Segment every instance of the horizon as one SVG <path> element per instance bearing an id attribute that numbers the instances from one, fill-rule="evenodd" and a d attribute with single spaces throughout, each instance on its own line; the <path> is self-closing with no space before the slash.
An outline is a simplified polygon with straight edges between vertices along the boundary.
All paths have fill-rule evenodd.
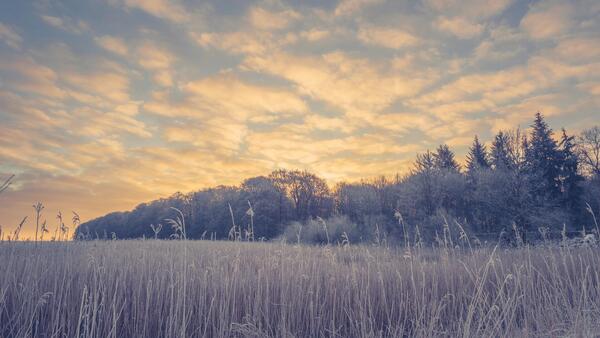
<path id="1" fill-rule="evenodd" d="M 263 175 L 280 168 L 308 170 L 324 178 L 329 184 L 407 173 L 417 153 L 448 143 L 461 163 L 475 135 L 488 145 L 495 131 L 519 127 L 528 129 L 536 112 L 541 112 L 556 135 L 562 126 L 572 135 L 598 122 L 600 88 L 600 3 L 592 1 L 470 1 L 430 0 L 397 3 L 381 0 L 349 0 L 318 2 L 277 1 L 225 4 L 215 1 L 193 4 L 189 1 L 142 0 L 110 0 L 98 2 L 56 2 L 40 0 L 29 3 L 0 3 L 0 179 L 16 174 L 12 187 L 0 195 L 0 225 L 9 231 L 26 215 L 30 216 L 22 237 L 33 237 L 33 204 L 39 201 L 47 205 L 44 214 L 52 228 L 57 210 L 78 212 L 84 222 L 113 211 L 130 210 L 137 205 L 181 191 L 190 192 L 222 184 L 237 185 L 246 178 Z"/>
<path id="2" fill-rule="evenodd" d="M 273 171 L 254 176 L 244 177 L 237 182 L 226 184 L 217 184 L 199 187 L 193 190 L 183 191 L 175 191 L 147 200 L 139 201 L 127 209 L 112 210 L 89 219 L 81 218 L 78 212 L 73 209 L 62 218 L 67 220 L 64 225 L 69 225 L 69 238 L 66 240 L 71 240 L 70 236 L 74 236 L 76 228 L 68 223 L 72 215 L 76 215 L 78 220 L 77 226 L 86 222 L 96 220 L 113 213 L 126 213 L 131 212 L 140 205 L 148 204 L 161 199 L 169 199 L 178 194 L 188 195 L 216 188 L 225 187 L 231 187 L 240 189 L 245 181 L 253 178 L 262 177 L 268 177 Z M 331 194 L 335 192 L 337 184 L 345 183 L 352 184 L 364 183 L 369 184 L 378 179 L 383 178 L 390 184 L 400 177 L 401 181 L 411 176 L 416 164 L 417 158 L 415 156 L 406 168 L 393 174 L 387 175 L 382 174 L 368 177 L 361 177 L 353 179 L 333 181 L 324 180 L 330 190 Z M 23 236 L 16 241 L 35 241 L 30 237 L 35 235 L 35 228 L 29 229 L 24 227 L 22 232 Z M 467 169 L 466 164 L 467 160 L 466 156 L 455 158 L 460 173 L 465 174 Z M 499 130 L 498 132 L 524 132 L 523 136 L 527 136 L 531 130 L 531 126 L 524 128 L 519 127 Z M 476 135 L 483 148 L 487 148 L 488 157 L 490 152 L 491 140 L 482 140 Z M 558 144 L 560 141 L 560 133 L 551 126 L 548 126 L 552 132 L 552 136 Z M 35 227 L 34 218 L 29 215 L 19 217 L 19 221 L 23 221 L 25 216 L 27 220 L 26 224 L 31 223 L 30 227 Z M 296 170 L 308 172 L 322 178 L 319 174 L 306 169 L 292 168 L 287 168 L 283 170 Z M 9 183 L 8 190 L 14 182 L 15 176 L 10 177 L 5 182 Z M 53 241 L 56 239 L 50 237 L 52 230 L 50 230 L 46 239 L 41 239 L 41 241 Z M 0 228 L 0 234 L 7 235 L 6 229 Z M 424 151 L 435 153 L 435 148 Z M 51 223 L 50 229 L 59 228 Z M 40 222 L 45 221 L 47 217 L 41 217 Z M 56 210 L 57 214 L 64 210 Z M 55 216 L 55 214 L 50 214 L 51 218 Z M 570 137 L 575 135 L 567 133 Z M 0 202 L 2 199 L 2 194 L 0 194 Z M 35 210 L 31 213 L 35 216 Z M 278 170 L 283 168 L 275 168 Z"/>

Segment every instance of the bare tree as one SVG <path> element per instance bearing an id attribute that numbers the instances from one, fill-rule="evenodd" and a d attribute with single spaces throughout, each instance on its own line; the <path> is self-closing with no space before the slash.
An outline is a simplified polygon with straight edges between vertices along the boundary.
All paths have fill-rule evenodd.
<path id="1" fill-rule="evenodd" d="M 591 128 L 583 131 L 578 138 L 577 146 L 577 150 L 582 166 L 582 168 L 586 174 L 593 176 L 600 177 L 600 127 L 595 126 Z"/>
<path id="2" fill-rule="evenodd" d="M 302 220 L 314 217 L 324 212 L 328 209 L 326 203 L 329 192 L 329 188 L 324 180 L 309 172 L 296 170 L 278 170 L 273 172 L 270 176 L 276 186 L 288 195 L 291 200 L 292 200 L 297 217 Z"/>
<path id="3" fill-rule="evenodd" d="M 520 127 L 518 127 L 515 129 L 505 131 L 505 135 L 507 135 L 507 139 L 508 141 L 507 146 L 511 162 L 516 166 L 514 167 L 518 169 L 522 168 L 525 162 L 525 154 L 527 146 L 527 134 L 522 131 Z"/>

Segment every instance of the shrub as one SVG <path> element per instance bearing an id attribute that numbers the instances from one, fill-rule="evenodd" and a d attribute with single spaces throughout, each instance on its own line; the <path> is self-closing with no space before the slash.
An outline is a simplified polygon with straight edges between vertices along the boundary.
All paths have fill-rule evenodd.
<path id="1" fill-rule="evenodd" d="M 351 221 L 346 215 L 342 216 L 333 216 L 327 219 L 323 219 L 319 217 L 310 220 L 303 224 L 299 222 L 293 222 L 288 225 L 283 233 L 283 237 L 287 242 L 294 243 L 319 244 L 324 245 L 328 244 L 345 243 L 344 241 L 348 241 L 351 243 L 359 242 L 362 235 L 362 240 L 365 240 L 364 234 L 360 234 L 357 224 Z"/>

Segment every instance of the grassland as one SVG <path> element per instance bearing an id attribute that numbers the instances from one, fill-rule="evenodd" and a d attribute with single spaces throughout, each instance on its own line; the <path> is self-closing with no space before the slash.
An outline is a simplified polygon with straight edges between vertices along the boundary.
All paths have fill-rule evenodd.
<path id="1" fill-rule="evenodd" d="M 276 243 L 235 243 L 231 242 L 138 240 L 130 241 L 57 242 L 49 243 L 0 243 L 0 337 L 73 337 L 138 337 L 159 336 L 238 337 L 288 336 L 307 337 L 431 337 L 440 336 L 487 337 L 552 336 L 589 337 L 600 331 L 600 251 L 596 248 L 526 247 L 508 250 L 490 248 L 471 250 L 445 248 L 404 250 L 369 246 L 329 247 L 294 246 Z"/>

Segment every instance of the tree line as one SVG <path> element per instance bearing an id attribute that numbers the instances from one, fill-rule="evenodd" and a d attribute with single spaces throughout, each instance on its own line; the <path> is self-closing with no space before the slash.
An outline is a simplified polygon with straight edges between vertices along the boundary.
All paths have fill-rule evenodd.
<path id="1" fill-rule="evenodd" d="M 316 242 L 339 240 L 342 235 L 349 241 L 367 241 L 382 236 L 389 240 L 403 241 L 418 236 L 420 240 L 431 241 L 438 236 L 444 224 L 455 223 L 471 235 L 492 240 L 504 233 L 518 232 L 525 241 L 533 233 L 538 234 L 577 231 L 598 232 L 595 216 L 600 208 L 600 127 L 592 127 L 575 136 L 568 134 L 563 128 L 557 136 L 538 112 L 529 131 L 518 129 L 499 131 L 488 146 L 475 137 L 462 168 L 448 145 L 440 145 L 437 149 L 418 154 L 410 173 L 391 178 L 381 177 L 353 183 L 343 182 L 329 188 L 325 180 L 310 172 L 298 170 L 277 170 L 268 175 L 249 178 L 238 186 L 219 186 L 185 194 L 177 193 L 169 197 L 141 204 L 130 212 L 115 212 L 82 224 L 76 229 L 75 238 L 170 238 L 174 231 L 163 224 L 175 215 L 172 207 L 180 210 L 186 222 L 187 238 L 228 239 L 236 236 L 269 240 L 281 237 Z"/>

